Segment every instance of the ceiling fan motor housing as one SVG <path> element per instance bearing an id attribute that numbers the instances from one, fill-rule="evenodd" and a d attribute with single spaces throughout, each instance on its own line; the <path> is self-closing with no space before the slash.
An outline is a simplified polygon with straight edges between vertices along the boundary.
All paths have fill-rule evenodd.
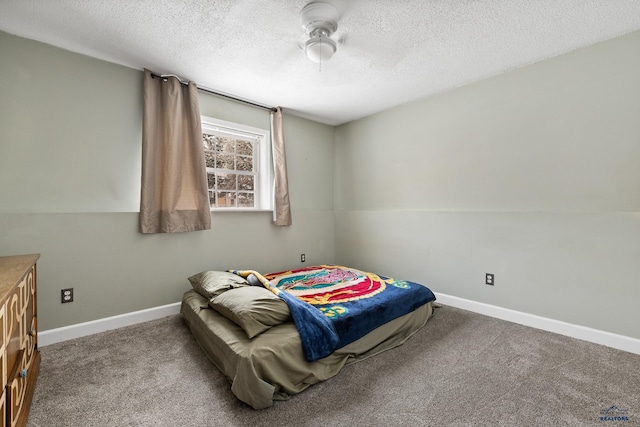
<path id="1" fill-rule="evenodd" d="M 308 34 L 313 37 L 312 33 L 319 29 L 325 29 L 329 36 L 337 30 L 337 22 L 339 17 L 339 13 L 336 7 L 329 3 L 325 2 L 311 2 L 304 7 L 301 12 L 301 15 L 303 27 Z"/>

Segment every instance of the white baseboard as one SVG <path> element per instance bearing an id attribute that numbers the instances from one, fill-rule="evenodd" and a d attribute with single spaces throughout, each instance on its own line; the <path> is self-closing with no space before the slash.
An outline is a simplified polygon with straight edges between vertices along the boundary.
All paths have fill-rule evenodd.
<path id="1" fill-rule="evenodd" d="M 443 304 L 512 322 L 551 332 L 610 347 L 636 354 L 640 354 L 640 339 L 630 337 L 572 324 L 500 307 L 439 293 L 433 293 L 437 296 L 437 301 Z"/>
<path id="2" fill-rule="evenodd" d="M 170 304 L 115 316 L 49 330 L 38 332 L 38 346 L 41 347 L 52 344 L 106 331 L 140 323 L 161 318 L 179 313 L 181 302 Z"/>

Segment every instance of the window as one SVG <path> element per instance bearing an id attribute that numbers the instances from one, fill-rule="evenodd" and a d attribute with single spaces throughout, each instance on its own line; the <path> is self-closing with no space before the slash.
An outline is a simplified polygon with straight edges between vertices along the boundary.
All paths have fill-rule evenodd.
<path id="1" fill-rule="evenodd" d="M 209 191 L 209 202 L 212 210 L 272 210 L 272 205 L 271 189 L 273 185 L 270 146 L 270 131 L 201 116 L 204 149 Z"/>

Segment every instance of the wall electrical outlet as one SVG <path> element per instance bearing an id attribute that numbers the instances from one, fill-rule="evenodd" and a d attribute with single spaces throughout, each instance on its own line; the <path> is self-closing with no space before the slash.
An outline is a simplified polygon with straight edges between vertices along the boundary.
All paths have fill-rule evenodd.
<path id="1" fill-rule="evenodd" d="M 66 289 L 62 289 L 61 292 L 61 303 L 66 303 L 73 302 L 73 288 L 68 288 Z"/>
<path id="2" fill-rule="evenodd" d="M 300 259 L 300 261 L 304 263 L 306 260 L 306 256 L 305 254 L 301 254 Z"/>
<path id="3" fill-rule="evenodd" d="M 485 276 L 485 284 L 493 286 L 494 284 L 494 274 L 490 273 L 486 273 Z"/>

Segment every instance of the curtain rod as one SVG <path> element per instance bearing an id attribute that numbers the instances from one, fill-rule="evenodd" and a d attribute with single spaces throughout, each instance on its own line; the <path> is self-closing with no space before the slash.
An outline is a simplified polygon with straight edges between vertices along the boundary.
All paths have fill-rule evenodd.
<path id="1" fill-rule="evenodd" d="M 263 104 L 237 97 L 207 88 L 203 87 L 200 87 L 196 85 L 198 90 L 214 95 L 250 105 L 268 110 L 275 112 L 277 110 L 275 107 Z M 179 76 L 171 74 L 162 75 L 151 72 L 152 77 L 156 77 L 164 79 L 168 77 L 173 77 L 177 78 L 180 82 L 182 84 L 188 85 L 189 82 L 183 81 Z"/>

